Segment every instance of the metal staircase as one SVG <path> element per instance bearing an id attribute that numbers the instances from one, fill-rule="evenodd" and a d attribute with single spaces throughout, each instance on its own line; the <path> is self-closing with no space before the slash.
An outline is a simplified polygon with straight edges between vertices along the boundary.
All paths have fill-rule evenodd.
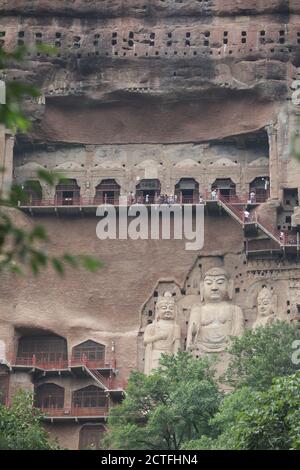
<path id="1" fill-rule="evenodd" d="M 236 202 L 234 204 L 230 202 L 225 198 L 221 196 L 219 196 L 218 200 L 221 207 L 235 220 L 243 227 L 244 231 L 246 231 L 247 227 L 253 227 L 259 229 L 267 235 L 271 239 L 277 243 L 281 247 L 285 246 L 285 240 L 280 237 L 280 231 L 276 229 L 266 222 L 255 212 L 254 214 L 250 215 L 249 219 L 245 220 L 245 211 L 247 206 L 244 202 L 237 199 L 236 197 Z"/>
<path id="2" fill-rule="evenodd" d="M 99 371 L 95 369 L 91 369 L 86 366 L 88 365 L 84 365 L 84 367 L 88 375 L 96 381 L 98 385 L 106 391 L 109 391 L 110 387 L 110 383 L 111 379 L 110 377 L 108 378 L 104 377 Z"/>

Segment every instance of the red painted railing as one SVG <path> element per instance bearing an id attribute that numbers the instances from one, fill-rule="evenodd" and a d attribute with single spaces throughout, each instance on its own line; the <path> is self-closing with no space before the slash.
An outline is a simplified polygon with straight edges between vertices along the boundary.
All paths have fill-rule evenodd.
<path id="1" fill-rule="evenodd" d="M 237 196 L 234 196 L 234 198 L 230 198 L 219 195 L 218 196 L 218 200 L 222 203 L 232 212 L 236 215 L 241 222 L 242 223 L 244 223 L 244 207 L 243 203 L 239 200 L 238 200 Z M 234 200 L 235 206 L 233 203 Z"/>
<path id="2" fill-rule="evenodd" d="M 266 230 L 274 236 L 279 243 L 282 243 L 281 234 L 281 232 L 276 228 L 264 220 L 261 216 L 257 215 L 257 222 Z"/>
<path id="3" fill-rule="evenodd" d="M 69 362 L 69 366 L 73 367 L 78 366 L 86 365 L 88 368 L 95 369 L 99 369 L 110 368 L 111 364 L 106 363 L 105 360 L 90 360 L 83 358 L 77 358 L 79 359 L 72 358 Z"/>
<path id="4" fill-rule="evenodd" d="M 222 204 L 238 218 L 242 224 L 252 223 L 256 223 L 266 234 L 270 236 L 274 239 L 281 245 L 299 246 L 300 242 L 299 238 L 299 234 L 284 233 L 279 230 L 267 222 L 259 215 L 255 211 L 251 213 L 246 212 L 246 204 L 243 203 L 243 201 L 235 196 L 234 198 L 230 197 L 222 196 L 218 192 L 217 198 Z"/>
<path id="5" fill-rule="evenodd" d="M 12 362 L 13 365 L 26 366 L 39 367 L 43 369 L 64 369 L 68 368 L 68 361 L 63 359 L 60 359 L 52 361 L 47 357 L 45 357 L 37 358 L 34 354 L 33 356 L 27 357 L 17 357 L 15 361 Z"/>
<path id="6" fill-rule="evenodd" d="M 290 245 L 297 245 L 299 248 L 300 246 L 300 236 L 299 232 L 295 233 L 285 232 L 281 232 L 281 240 L 283 244 L 287 246 Z"/>
<path id="7" fill-rule="evenodd" d="M 40 408 L 41 412 L 50 417 L 61 417 L 66 416 L 70 417 L 91 416 L 101 417 L 102 416 L 107 416 L 109 411 L 108 401 L 105 407 L 83 407 L 73 406 L 70 408 Z"/>
<path id="8" fill-rule="evenodd" d="M 111 374 L 107 377 L 102 375 L 98 370 L 89 368 L 90 367 L 86 366 L 88 373 L 98 382 L 104 385 L 108 390 L 112 390 L 120 388 L 118 385 L 119 380 L 117 380 L 116 376 Z"/>
<path id="9" fill-rule="evenodd" d="M 92 361 L 84 358 L 73 359 L 69 360 L 58 359 L 60 360 L 51 361 L 45 353 L 45 357 L 37 358 L 35 354 L 28 357 L 18 357 L 14 360 L 8 361 L 13 365 L 19 366 L 38 367 L 47 370 L 55 370 L 66 369 L 70 367 L 82 366 L 86 366 L 92 369 L 96 369 L 115 368 L 114 362 L 111 364 L 102 359 L 100 360 L 94 360 Z"/>
<path id="10" fill-rule="evenodd" d="M 221 197 L 229 203 L 238 204 L 242 203 L 246 205 L 249 201 L 249 197 L 247 194 L 240 197 L 234 194 L 226 196 L 220 194 L 220 192 L 214 197 L 212 191 L 207 191 L 204 195 L 194 196 L 177 195 L 169 196 L 161 195 L 145 197 L 146 196 L 133 196 L 129 195 L 128 197 L 113 198 L 109 197 L 102 199 L 98 197 L 88 198 L 80 197 L 68 198 L 64 201 L 55 197 L 52 199 L 44 199 L 19 203 L 21 207 L 50 207 L 79 206 L 87 207 L 88 206 L 96 206 L 106 204 L 118 206 L 124 204 L 124 200 L 128 205 L 135 204 L 188 204 L 198 204 L 206 201 L 217 200 Z"/>

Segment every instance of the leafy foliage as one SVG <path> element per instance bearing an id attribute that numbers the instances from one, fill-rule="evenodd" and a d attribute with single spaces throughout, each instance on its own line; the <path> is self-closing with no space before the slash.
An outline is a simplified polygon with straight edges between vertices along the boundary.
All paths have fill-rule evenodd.
<path id="1" fill-rule="evenodd" d="M 236 422 L 231 429 L 230 448 L 234 449 L 277 450 L 281 450 L 300 449 L 300 372 L 293 375 L 279 378 L 274 380 L 274 384 L 265 392 L 259 392 L 251 391 L 250 400 L 244 401 L 241 411 L 238 415 Z"/>
<path id="2" fill-rule="evenodd" d="M 293 352 L 293 342 L 300 339 L 300 332 L 291 325 L 284 321 L 276 321 L 275 323 L 252 330 L 247 330 L 242 337 L 237 337 L 233 338 L 229 351 L 231 354 L 231 360 L 226 375 L 226 379 L 229 384 L 236 388 L 247 386 L 257 390 L 264 390 L 270 386 L 274 378 L 292 374 L 297 371 L 297 365 L 293 364 L 291 359 Z"/>
<path id="3" fill-rule="evenodd" d="M 132 372 L 128 386 L 127 395 L 123 403 L 111 410 L 108 426 L 109 430 L 104 442 L 106 448 L 129 450 L 255 450 L 300 449 L 300 373 L 292 362 L 293 346 L 294 340 L 299 340 L 299 331 L 284 321 L 279 321 L 274 324 L 245 332 L 241 338 L 234 338 L 230 350 L 232 356 L 227 378 L 234 389 L 225 395 L 220 393 L 212 368 L 213 364 L 207 358 L 195 359 L 187 353 L 180 353 L 174 357 L 162 356 L 161 367 L 148 376 L 138 372 Z"/>
<path id="4" fill-rule="evenodd" d="M 202 450 L 206 449 L 219 450 L 300 450 L 300 373 L 275 379 L 273 385 L 266 391 L 255 391 L 248 386 L 225 397 L 219 411 L 210 423 L 217 426 L 222 433 L 215 439 L 205 437 L 196 441 L 191 441 L 182 447 L 187 450 Z"/>
<path id="5" fill-rule="evenodd" d="M 136 372 L 132 372 L 128 385 L 126 398 L 122 404 L 112 409 L 109 419 L 109 431 L 105 439 L 105 445 L 109 448 L 126 450 L 131 449 L 179 450 L 183 442 L 205 434 L 209 435 L 212 431 L 209 421 L 217 410 L 221 399 L 221 395 L 216 384 L 213 379 L 213 372 L 210 362 L 206 359 L 198 360 L 186 353 L 180 353 L 173 357 L 163 356 L 161 360 L 161 367 L 149 376 Z"/>
<path id="6" fill-rule="evenodd" d="M 54 450 L 59 449 L 57 443 L 49 441 L 48 435 L 42 426 L 42 415 L 39 410 L 32 406 L 33 400 L 32 394 L 24 390 L 20 390 L 14 395 L 10 408 L 0 404 L 0 450 Z"/>
<path id="7" fill-rule="evenodd" d="M 209 423 L 217 437 L 206 436 L 184 443 L 181 447 L 186 450 L 283 450 L 300 449 L 300 373 L 292 360 L 292 356 L 295 351 L 292 346 L 295 340 L 299 340 L 300 336 L 299 331 L 284 321 L 279 321 L 273 324 L 253 330 L 247 330 L 242 337 L 233 339 L 230 350 L 232 357 L 226 376 L 230 384 L 234 387 L 233 391 L 225 396 L 218 411 Z"/>

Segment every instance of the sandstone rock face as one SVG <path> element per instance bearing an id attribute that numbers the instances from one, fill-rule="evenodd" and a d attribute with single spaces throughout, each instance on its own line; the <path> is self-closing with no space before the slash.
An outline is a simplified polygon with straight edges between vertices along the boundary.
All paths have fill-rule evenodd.
<path id="1" fill-rule="evenodd" d="M 37 179 L 36 170 L 43 168 L 61 171 L 75 184 L 80 195 L 79 208 L 59 207 L 57 189 L 40 182 L 44 198 L 13 217 L 23 225 L 43 222 L 50 236 L 49 253 L 61 254 L 67 251 L 95 256 L 103 261 L 104 267 L 96 274 L 70 270 L 62 280 L 51 269 L 39 277 L 22 279 L 3 273 L 0 284 L 0 361 L 6 378 L 11 364 L 10 392 L 22 387 L 35 390 L 41 407 L 51 414 L 46 427 L 65 447 L 77 449 L 84 442 L 94 442 L 89 426 L 97 422 L 101 436 L 106 410 L 102 390 L 109 394 L 112 405 L 118 401 L 132 369 L 145 370 L 144 332 L 154 319 L 157 299 L 170 291 L 176 305 L 178 327 L 181 333 L 180 349 L 185 350 L 192 305 L 202 305 L 201 283 L 205 273 L 213 268 L 225 269 L 234 286 L 229 304 L 242 313 L 246 329 L 258 322 L 258 300 L 260 292 L 267 290 L 276 301 L 275 317 L 286 320 L 298 318 L 300 299 L 300 271 L 294 241 L 297 237 L 299 215 L 300 163 L 289 154 L 300 108 L 294 94 L 300 87 L 300 5 L 298 0 L 212 0 L 94 1 L 2 0 L 0 4 L 0 46 L 11 49 L 19 45 L 29 46 L 27 60 L 0 71 L 0 80 L 26 80 L 42 89 L 39 100 L 26 100 L 25 108 L 33 123 L 30 135 L 13 137 L 6 129 L 0 128 L 0 164 L 7 170 L 1 175 L 0 188 L 6 191 L 13 179 L 20 184 Z M 132 193 L 146 195 L 141 188 L 144 181 L 155 182 L 156 191 L 164 195 L 177 195 L 179 202 L 189 201 L 193 190 L 192 198 L 206 202 L 204 248 L 196 251 L 186 251 L 185 240 L 99 240 L 96 235 L 97 218 L 91 206 L 106 194 L 126 197 Z M 249 206 L 250 222 L 246 227 L 240 218 L 252 190 L 256 200 Z M 30 376 L 23 368 L 32 360 L 32 350 L 39 365 Z M 97 363 L 103 380 L 78 366 L 78 361 L 95 369 Z M 221 201 L 209 201 L 213 187 L 219 189 Z M 38 44 L 54 46 L 56 50 L 34 49 Z M 60 201 L 75 200 L 61 190 Z M 286 229 L 283 242 L 278 233 Z M 93 409 L 91 396 L 99 406 Z M 52 352 L 56 358 L 47 365 Z M 33 341 L 30 350 L 26 337 Z M 66 350 L 57 351 L 63 343 Z"/>

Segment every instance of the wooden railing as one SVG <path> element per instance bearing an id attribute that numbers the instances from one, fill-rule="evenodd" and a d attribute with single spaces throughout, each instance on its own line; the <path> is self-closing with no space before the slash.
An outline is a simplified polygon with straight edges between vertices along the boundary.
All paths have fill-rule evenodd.
<path id="1" fill-rule="evenodd" d="M 50 360 L 49 358 L 45 357 L 40 358 L 35 355 L 33 355 L 29 357 L 18 356 L 12 363 L 14 365 L 33 367 L 39 367 L 43 369 L 64 369 L 68 368 L 68 361 L 64 359 L 62 359 Z"/>
<path id="2" fill-rule="evenodd" d="M 258 227 L 272 239 L 282 246 L 288 245 L 300 247 L 300 242 L 299 233 L 295 234 L 280 231 L 269 223 L 264 219 L 255 211 L 251 213 L 246 212 L 246 206 L 243 201 L 236 197 L 234 199 L 222 196 L 219 194 L 217 194 L 217 198 L 226 210 L 238 220 L 244 226 L 248 224 L 256 223 Z"/>
<path id="3" fill-rule="evenodd" d="M 35 355 L 27 356 L 18 356 L 14 361 L 13 357 L 9 362 L 11 365 L 22 366 L 34 367 L 38 367 L 45 370 L 56 370 L 67 369 L 71 367 L 82 366 L 86 366 L 92 369 L 99 369 L 114 368 L 116 367 L 115 360 L 110 361 L 106 361 L 105 359 L 94 360 L 90 360 L 85 357 L 78 358 L 78 359 L 72 358 L 69 360 L 61 359 L 51 360 L 46 352 L 45 355 L 40 358 Z"/>
<path id="4" fill-rule="evenodd" d="M 39 408 L 41 412 L 50 417 L 72 417 L 89 416 L 93 416 L 98 417 L 107 416 L 109 412 L 109 406 L 108 401 L 106 405 L 102 407 L 83 407 L 73 406 L 70 408 L 57 408 L 53 407 L 49 408 L 42 408 L 44 407 Z"/>

